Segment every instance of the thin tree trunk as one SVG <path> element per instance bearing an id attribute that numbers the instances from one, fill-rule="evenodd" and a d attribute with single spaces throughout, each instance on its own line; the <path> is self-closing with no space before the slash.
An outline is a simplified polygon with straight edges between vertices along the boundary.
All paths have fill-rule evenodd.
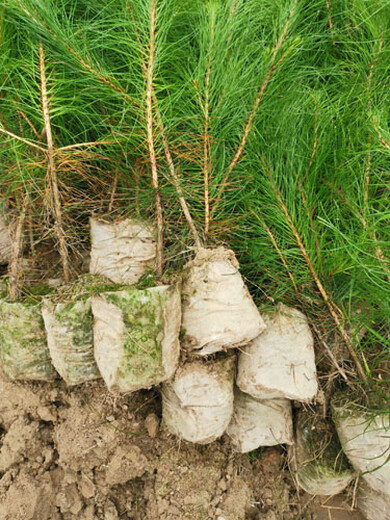
<path id="1" fill-rule="evenodd" d="M 354 363 L 358 373 L 362 380 L 366 381 L 367 377 L 365 373 L 349 336 L 343 324 L 339 309 L 336 306 L 331 299 L 322 283 L 316 271 L 312 261 L 306 249 L 303 241 L 291 217 L 279 191 L 273 180 L 271 172 L 268 165 L 264 163 L 267 176 L 280 206 L 284 214 L 298 246 L 311 275 L 325 303 L 332 318 L 335 323 L 340 334 L 348 349 L 350 355 Z"/>
<path id="2" fill-rule="evenodd" d="M 298 0 L 295 0 L 285 23 L 280 37 L 276 42 L 273 49 L 270 65 L 260 88 L 254 104 L 250 112 L 238 147 L 232 160 L 229 165 L 227 172 L 219 188 L 210 217 L 210 221 L 214 217 L 219 203 L 231 175 L 241 158 L 243 153 L 256 116 L 269 83 L 275 72 L 284 60 L 283 54 L 280 59 L 275 62 L 278 51 L 280 50 L 287 37 L 289 26 L 293 15 L 297 7 Z"/>
<path id="3" fill-rule="evenodd" d="M 199 235 L 195 226 L 179 180 L 176 170 L 166 134 L 160 111 L 159 111 L 157 99 L 152 84 L 152 101 L 155 107 L 154 114 L 157 120 L 157 124 L 163 144 L 165 157 L 167 161 L 172 183 L 174 186 L 178 196 L 179 201 L 196 245 L 196 248 L 200 248 L 202 245 Z M 148 70 L 144 63 L 143 65 L 143 72 L 146 82 L 148 77 Z M 141 46 L 141 40 L 138 31 L 136 30 L 139 45 Z M 132 14 L 132 8 L 127 2 L 127 6 Z M 136 26 L 136 21 L 134 18 L 134 22 Z"/>
<path id="4" fill-rule="evenodd" d="M 163 263 L 163 217 L 161 197 L 159 187 L 159 182 L 155 146 L 155 140 L 153 124 L 153 87 L 154 71 L 155 49 L 156 12 L 155 0 L 151 0 L 151 22 L 149 48 L 149 59 L 146 74 L 146 88 L 147 116 L 147 137 L 149 157 L 152 173 L 152 182 L 155 193 L 156 214 L 157 222 L 157 245 L 156 274 L 158 278 L 162 275 Z"/>
<path id="5" fill-rule="evenodd" d="M 48 162 L 47 169 L 47 177 L 49 182 L 52 208 L 55 226 L 55 231 L 58 242 L 59 251 L 64 275 L 65 282 L 70 282 L 69 256 L 68 251 L 63 223 L 63 218 L 58 183 L 55 158 L 55 151 L 52 134 L 47 89 L 47 83 L 44 50 L 42 43 L 40 43 L 39 52 L 40 70 L 41 92 L 42 108 L 47 144 L 47 158 Z"/>

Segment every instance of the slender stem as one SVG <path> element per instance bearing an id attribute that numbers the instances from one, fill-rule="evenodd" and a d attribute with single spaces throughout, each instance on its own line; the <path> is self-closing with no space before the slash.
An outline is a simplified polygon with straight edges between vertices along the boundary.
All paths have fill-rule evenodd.
<path id="1" fill-rule="evenodd" d="M 55 221 L 55 228 L 63 270 L 65 282 L 70 282 L 69 258 L 65 235 L 59 190 L 58 185 L 55 156 L 56 152 L 54 146 L 51 126 L 49 104 L 48 100 L 46 71 L 44 50 L 42 42 L 40 43 L 39 50 L 40 78 L 42 109 L 46 136 L 47 144 L 47 175 L 49 182 L 52 200 L 54 221 Z"/>
<path id="2" fill-rule="evenodd" d="M 78 148 L 88 147 L 92 147 L 102 145 L 114 144 L 118 141 L 110 140 L 106 140 L 108 141 L 96 141 L 80 143 L 76 143 L 71 145 L 64 146 L 59 148 L 57 148 L 57 152 L 66 151 Z"/>
<path id="3" fill-rule="evenodd" d="M 111 192 L 109 205 L 108 208 L 108 213 L 111 213 L 114 205 L 115 197 L 118 184 L 118 181 L 119 173 L 117 169 L 116 171 L 112 188 Z"/>
<path id="4" fill-rule="evenodd" d="M 203 101 L 199 88 L 198 82 L 196 80 L 194 83 L 197 95 L 198 101 L 204 116 L 203 129 L 203 167 L 204 189 L 205 217 L 205 221 L 204 238 L 207 240 L 210 224 L 210 196 L 209 191 L 212 165 L 211 164 L 211 148 L 209 131 L 210 123 L 209 89 L 209 85 L 211 72 L 211 64 L 210 62 L 205 80 L 205 98 Z"/>
<path id="5" fill-rule="evenodd" d="M 316 271 L 313 263 L 306 249 L 303 241 L 291 217 L 280 193 L 276 185 L 273 180 L 272 174 L 267 164 L 263 161 L 268 178 L 279 204 L 284 214 L 307 266 L 312 277 L 327 307 L 330 314 L 336 325 L 338 330 L 348 349 L 350 355 L 354 362 L 358 372 L 361 378 L 366 381 L 367 377 L 363 369 L 350 338 L 342 323 L 342 319 L 339 314 L 339 310 L 333 302 L 324 287 Z"/>
<path id="6" fill-rule="evenodd" d="M 98 80 L 108 86 L 114 91 L 122 95 L 126 100 L 130 102 L 135 106 L 139 106 L 132 97 L 128 95 L 126 91 L 119 85 L 100 72 L 93 66 L 81 57 L 75 49 L 66 41 L 62 42 L 66 48 L 84 69 L 91 73 Z M 23 11 L 25 12 L 27 16 L 33 20 L 36 24 L 42 24 L 45 28 L 52 36 L 57 37 L 55 33 L 44 21 L 40 16 L 39 18 L 39 13 L 35 15 L 26 8 L 27 7 L 22 6 Z"/>
<path id="7" fill-rule="evenodd" d="M 151 21 L 149 47 L 149 57 L 146 75 L 146 93 L 147 115 L 147 137 L 150 163 L 152 171 L 152 182 L 155 193 L 156 212 L 157 222 L 157 247 L 156 270 L 156 274 L 159 278 L 162 274 L 163 264 L 163 216 L 161 198 L 159 187 L 159 182 L 155 146 L 155 141 L 153 123 L 154 116 L 153 111 L 153 87 L 154 71 L 155 49 L 156 13 L 155 0 L 151 0 Z"/>
<path id="8" fill-rule="evenodd" d="M 91 65 L 84 60 L 69 44 L 66 47 L 82 66 L 85 69 L 91 73 L 97 79 L 103 83 L 111 88 L 112 90 L 121 95 L 134 106 L 139 106 L 132 97 L 128 95 L 126 91 L 122 87 L 106 77 L 105 75 L 101 73 Z"/>
<path id="9" fill-rule="evenodd" d="M 237 6 L 237 0 L 235 0 L 233 3 L 233 4 L 230 11 L 230 15 L 232 16 L 236 10 Z"/>
<path id="10" fill-rule="evenodd" d="M 334 34 L 334 25 L 332 16 L 331 11 L 331 5 L 330 0 L 326 0 L 326 4 L 328 15 L 328 23 L 330 31 L 332 38 L 332 45 L 335 46 L 336 44 L 336 42 Z"/>
<path id="11" fill-rule="evenodd" d="M 390 145 L 378 131 L 378 138 L 380 142 L 386 149 L 390 151 Z"/>
<path id="12" fill-rule="evenodd" d="M 288 263 L 278 243 L 274 234 L 271 230 L 265 223 L 258 215 L 254 213 L 254 215 L 259 221 L 262 226 L 267 233 L 282 262 L 291 281 L 293 285 L 295 293 L 299 295 L 299 291 L 293 275 L 289 268 Z M 311 325 L 315 331 L 318 338 L 321 342 L 327 352 L 330 359 L 334 365 L 336 369 L 346 382 L 350 382 L 344 370 L 340 366 L 335 356 L 328 345 L 323 338 L 319 330 L 316 326 L 311 319 Z"/>
<path id="13" fill-rule="evenodd" d="M 206 240 L 209 232 L 210 222 L 210 200 L 209 189 L 212 166 L 211 161 L 211 150 L 209 130 L 210 126 L 210 104 L 209 100 L 210 92 L 210 80 L 212 68 L 212 60 L 210 56 L 205 82 L 205 92 L 204 115 L 204 128 L 203 137 L 204 159 L 204 188 L 205 210 L 205 228 L 204 233 Z M 211 31 L 213 36 L 214 31 L 212 24 Z"/>
<path id="14" fill-rule="evenodd" d="M 258 215 L 254 213 L 254 215 L 259 221 L 265 231 L 268 235 L 274 247 L 278 254 L 280 259 L 283 264 L 290 279 L 293 285 L 294 289 L 297 294 L 299 293 L 295 280 L 290 270 L 286 259 L 278 243 L 274 234 L 271 230 L 262 219 Z"/>
<path id="15" fill-rule="evenodd" d="M 38 145 L 31 141 L 21 137 L 7 130 L 1 126 L 0 127 L 0 132 L 19 141 L 43 152 L 46 153 L 47 151 L 46 149 Z"/>
<path id="16" fill-rule="evenodd" d="M 22 116 L 34 133 L 38 140 L 40 139 L 39 133 L 38 132 L 30 120 L 27 116 L 22 110 L 18 110 L 18 114 Z"/>
<path id="17" fill-rule="evenodd" d="M 273 49 L 270 65 L 260 88 L 253 107 L 250 112 L 238 147 L 232 160 L 229 165 L 227 172 L 217 193 L 210 219 L 212 220 L 227 184 L 232 173 L 242 156 L 258 110 L 270 81 L 277 69 L 284 60 L 285 56 L 283 55 L 276 61 L 276 57 L 286 39 L 290 23 L 297 6 L 299 0 L 295 0 L 285 23 L 280 37 L 276 42 Z"/>
<path id="18" fill-rule="evenodd" d="M 211 150 L 209 130 L 210 130 L 210 81 L 212 70 L 212 56 L 214 45 L 214 19 L 212 16 L 210 26 L 210 40 L 211 40 L 205 80 L 205 88 L 204 103 L 200 102 L 204 114 L 203 135 L 203 165 L 204 187 L 205 219 L 204 236 L 206 240 L 209 233 L 210 221 L 210 185 L 212 165 L 211 162 Z M 232 6 L 231 17 L 234 11 L 235 6 Z"/>
<path id="19" fill-rule="evenodd" d="M 162 139 L 164 151 L 171 177 L 172 184 L 173 184 L 177 193 L 179 201 L 191 232 L 193 236 L 196 246 L 199 249 L 202 245 L 198 232 L 195 226 L 184 195 L 171 153 L 169 143 L 166 134 L 160 111 L 158 107 L 158 103 L 153 86 L 152 84 L 152 100 L 155 107 L 154 114 L 157 120 L 157 123 L 160 135 Z M 148 72 L 144 63 L 142 64 L 145 79 L 147 80 Z M 141 41 L 137 29 L 136 30 L 137 38 L 141 47 Z M 133 15 L 131 6 L 127 2 L 127 5 L 131 15 Z M 136 28 L 136 20 L 134 20 L 135 26 Z"/>
<path id="20" fill-rule="evenodd" d="M 168 165 L 171 177 L 172 182 L 175 188 L 178 195 L 179 202 L 181 206 L 189 227 L 194 239 L 197 250 L 202 247 L 202 243 L 197 230 L 195 226 L 184 195 L 175 167 L 170 149 L 168 140 L 166 136 L 164 127 L 161 115 L 158 109 L 156 111 L 156 115 L 163 143 L 164 151 Z"/>

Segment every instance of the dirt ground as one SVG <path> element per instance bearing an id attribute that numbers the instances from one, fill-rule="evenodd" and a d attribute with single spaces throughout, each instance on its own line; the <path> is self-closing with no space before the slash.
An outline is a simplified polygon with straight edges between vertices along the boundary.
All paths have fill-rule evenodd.
<path id="1" fill-rule="evenodd" d="M 160 425 L 161 408 L 159 391 L 145 391 L 119 397 L 109 394 L 101 380 L 69 389 L 60 381 L 53 383 L 13 383 L 0 376 L 0 520 L 151 520 L 206 519 L 227 520 L 302 520 L 361 520 L 359 513 L 349 513 L 352 495 L 329 500 L 297 492 L 287 468 L 286 454 L 282 447 L 262 449 L 247 455 L 235 454 L 226 436 L 207 447 L 180 442 Z"/>

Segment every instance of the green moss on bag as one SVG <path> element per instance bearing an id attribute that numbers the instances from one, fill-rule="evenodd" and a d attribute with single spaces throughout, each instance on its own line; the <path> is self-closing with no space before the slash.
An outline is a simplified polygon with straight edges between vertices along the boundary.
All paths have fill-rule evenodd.
<path id="1" fill-rule="evenodd" d="M 11 303 L 0 301 L 0 354 L 2 370 L 7 377 L 16 380 L 51 380 L 55 378 L 55 372 L 50 360 L 49 351 L 46 340 L 46 335 L 40 305 L 35 305 L 20 303 Z"/>
<path id="2" fill-rule="evenodd" d="M 94 358 L 93 345 L 93 319 L 90 298 L 70 303 L 54 303 L 49 300 L 44 301 L 42 311 L 47 333 L 48 343 L 53 365 L 67 384 L 74 385 L 98 378 L 100 374 Z"/>
<path id="3" fill-rule="evenodd" d="M 178 285 L 162 286 L 141 290 L 130 288 L 124 291 L 104 293 L 100 296 L 92 298 L 92 307 L 95 320 L 94 329 L 95 357 L 101 373 L 108 387 L 121 391 L 132 391 L 158 384 L 172 376 L 177 366 L 179 354 L 179 336 L 181 317 L 180 291 Z"/>

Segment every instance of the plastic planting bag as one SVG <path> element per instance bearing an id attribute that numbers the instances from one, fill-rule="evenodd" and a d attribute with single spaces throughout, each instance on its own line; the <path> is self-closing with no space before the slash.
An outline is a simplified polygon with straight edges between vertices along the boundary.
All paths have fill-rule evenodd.
<path id="1" fill-rule="evenodd" d="M 137 220 L 128 219 L 110 223 L 92 217 L 90 221 L 91 233 L 91 249 L 90 272 L 94 274 L 104 275 L 115 283 L 134 284 L 145 274 L 154 267 L 156 252 L 156 243 L 154 237 L 153 229 L 145 223 Z"/>
<path id="2" fill-rule="evenodd" d="M 92 309 L 94 317 L 94 344 L 95 358 L 101 374 L 105 382 L 110 389 L 121 392 L 128 392 L 157 385 L 173 376 L 178 364 L 180 349 L 179 339 L 181 316 L 180 285 L 162 286 L 141 290 L 132 289 L 116 292 L 107 292 L 92 298 Z"/>
<path id="3" fill-rule="evenodd" d="M 384 409 L 384 413 L 376 412 L 370 407 L 370 411 L 356 400 L 357 395 L 347 391 L 335 396 L 332 401 L 332 417 L 336 427 L 342 447 L 353 467 L 361 473 L 361 477 L 374 491 L 383 493 L 390 496 L 390 414 Z"/>
<path id="4" fill-rule="evenodd" d="M 237 449 L 242 453 L 249 452 L 256 449 L 261 446 L 272 446 L 280 444 L 291 444 L 293 441 L 293 429 L 291 401 L 284 399 L 267 400 L 261 401 L 256 399 L 247 394 L 243 393 L 239 389 L 235 389 L 234 396 L 234 410 L 232 419 L 227 431 Z"/>
<path id="5" fill-rule="evenodd" d="M 222 436 L 229 424 L 233 411 L 233 386 L 235 362 L 235 355 L 225 358 L 208 362 L 199 360 L 191 361 L 178 369 L 173 380 L 164 384 L 162 389 L 163 421 L 171 433 L 187 441 L 202 444 L 210 443 Z"/>
<path id="6" fill-rule="evenodd" d="M 12 245 L 12 241 L 8 226 L 6 224 L 4 217 L 0 215 L 0 265 L 6 264 L 9 262 L 11 253 Z"/>
<path id="7" fill-rule="evenodd" d="M 390 516 L 390 496 L 373 490 L 369 485 L 360 479 L 357 496 L 357 505 L 359 509 L 364 515 L 367 520 L 389 520 Z"/>
<path id="8" fill-rule="evenodd" d="M 47 340 L 53 365 L 61 377 L 65 380 L 68 385 L 74 385 L 98 378 L 100 375 L 94 358 L 93 341 L 93 320 L 90 298 L 69 303 L 53 303 L 49 300 L 43 301 L 42 312 L 47 333 Z"/>
<path id="9" fill-rule="evenodd" d="M 316 371 L 313 337 L 306 318 L 301 312 L 281 304 L 275 311 L 265 315 L 264 319 L 267 327 L 265 331 L 248 345 L 242 349 L 239 356 L 237 384 L 241 390 L 259 399 L 286 398 L 305 402 L 314 398 L 318 390 Z"/>
<path id="10" fill-rule="evenodd" d="M 19 303 L 11 303 L 0 301 L 0 354 L 2 370 L 7 377 L 16 380 L 53 380 L 56 375 L 51 363 L 40 305 Z"/>
<path id="11" fill-rule="evenodd" d="M 195 259 L 189 262 L 184 270 L 183 283 L 183 314 L 182 327 L 184 336 L 182 344 L 186 349 L 196 351 L 201 355 L 207 355 L 227 348 L 231 348 L 247 344 L 264 330 L 265 326 L 260 314 L 249 293 L 238 270 L 238 263 L 233 252 L 221 247 L 213 250 L 202 249 L 197 253 Z"/>
<path id="12" fill-rule="evenodd" d="M 339 441 L 332 425 L 320 416 L 309 411 L 301 411 L 298 415 L 296 423 L 296 438 L 295 443 L 290 453 L 290 468 L 295 476 L 297 483 L 307 492 L 313 495 L 331 496 L 342 492 L 350 483 L 355 475 L 342 451 Z"/>

